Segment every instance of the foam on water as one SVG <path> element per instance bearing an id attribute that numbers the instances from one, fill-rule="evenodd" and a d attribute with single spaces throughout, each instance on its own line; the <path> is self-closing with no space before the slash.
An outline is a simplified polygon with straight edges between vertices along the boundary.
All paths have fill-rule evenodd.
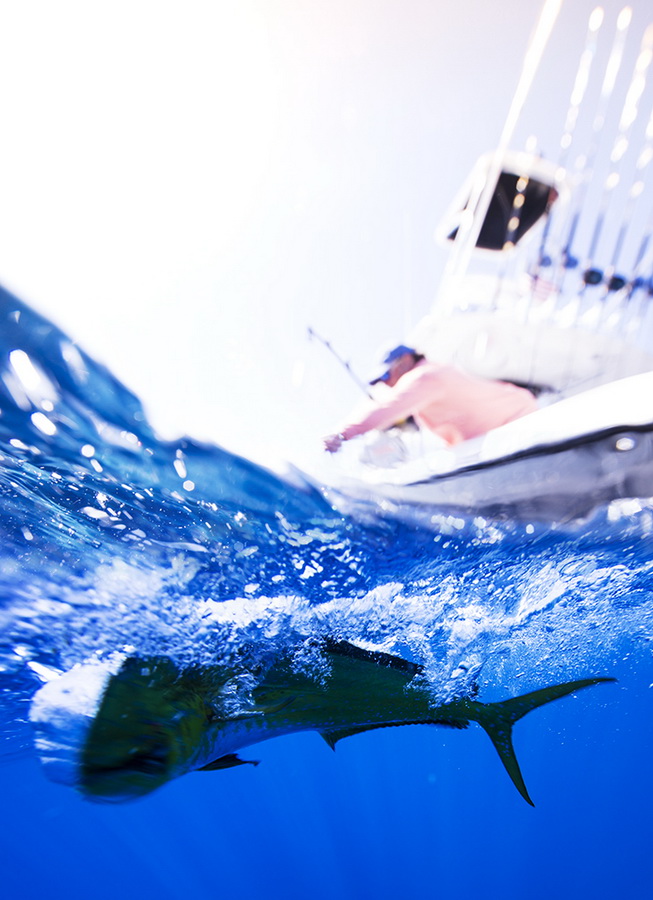
<path id="1" fill-rule="evenodd" d="M 0 668 L 4 674 L 3 705 L 8 735 L 41 684 L 80 665 L 110 665 L 116 654 L 167 654 L 180 664 L 211 663 L 234 654 L 257 665 L 281 652 L 296 652 L 298 665 L 320 667 L 306 639 L 330 636 L 399 655 L 425 665 L 425 676 L 439 701 L 480 686 L 502 691 L 593 674 L 609 674 L 609 661 L 634 642 L 649 649 L 653 636 L 653 575 L 649 549 L 653 511 L 647 500 L 621 502 L 601 511 L 572 536 L 518 526 L 446 517 L 408 525 L 368 508 L 360 519 L 333 510 L 317 488 L 295 472 L 287 479 L 222 450 L 190 441 L 160 442 L 147 424 L 138 400 L 59 331 L 12 296 L 0 290 L 0 529 Z"/>

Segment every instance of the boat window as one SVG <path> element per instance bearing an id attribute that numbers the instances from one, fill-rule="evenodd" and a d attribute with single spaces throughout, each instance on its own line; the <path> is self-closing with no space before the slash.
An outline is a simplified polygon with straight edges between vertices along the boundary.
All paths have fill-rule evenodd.
<path id="1" fill-rule="evenodd" d="M 551 185 L 533 178 L 528 178 L 503 170 L 500 175 L 475 246 L 481 249 L 500 251 L 516 245 L 541 217 L 545 215 L 557 196 L 557 192 Z M 458 229 L 457 227 L 447 235 L 450 240 L 455 239 Z"/>

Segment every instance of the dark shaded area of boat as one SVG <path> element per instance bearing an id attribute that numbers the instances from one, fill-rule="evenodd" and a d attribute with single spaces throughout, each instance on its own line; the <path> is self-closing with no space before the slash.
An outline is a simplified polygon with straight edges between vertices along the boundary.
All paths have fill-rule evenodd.
<path id="1" fill-rule="evenodd" d="M 422 510 L 432 513 L 480 516 L 493 520 L 536 521 L 559 526 L 588 518 L 598 509 L 616 500 L 653 497 L 653 423 L 630 425 L 625 423 L 551 442 L 540 442 L 518 451 L 494 458 L 462 465 L 451 470 L 403 482 L 364 483 L 348 479 L 331 492 L 331 499 L 337 505 L 342 505 L 339 495 L 375 504 L 382 500 L 386 502 L 385 510 L 399 515 Z"/>

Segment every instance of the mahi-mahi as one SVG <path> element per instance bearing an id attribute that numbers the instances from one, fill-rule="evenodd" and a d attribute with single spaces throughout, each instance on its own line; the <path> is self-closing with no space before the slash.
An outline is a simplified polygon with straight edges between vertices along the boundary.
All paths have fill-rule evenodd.
<path id="1" fill-rule="evenodd" d="M 413 724 L 429 724 L 464 729 L 474 720 L 486 730 L 519 794 L 532 805 L 513 748 L 512 725 L 533 709 L 586 687 L 615 679 L 595 677 L 550 686 L 511 699 L 485 703 L 470 695 L 437 704 L 419 665 L 385 653 L 368 651 L 343 641 L 325 640 L 323 648 L 327 669 L 317 674 L 298 668 L 289 654 L 258 675 L 219 665 L 181 669 L 168 657 L 126 658 L 115 671 L 100 678 L 79 668 L 73 678 L 62 677 L 45 685 L 35 698 L 31 716 L 37 728 L 37 745 L 46 768 L 54 779 L 72 783 L 90 800 L 117 802 L 143 796 L 174 778 L 195 770 L 212 771 L 246 763 L 236 754 L 249 745 L 288 734 L 314 730 L 333 748 L 340 739 L 376 728 Z"/>

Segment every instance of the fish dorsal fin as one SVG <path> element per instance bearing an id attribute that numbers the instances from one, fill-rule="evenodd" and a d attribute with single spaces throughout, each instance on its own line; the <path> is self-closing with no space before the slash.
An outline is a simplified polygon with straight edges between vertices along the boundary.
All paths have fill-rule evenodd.
<path id="1" fill-rule="evenodd" d="M 196 771 L 210 771 L 223 769 L 243 765 L 249 765 L 258 766 L 260 761 L 242 760 L 235 754 L 227 754 L 200 768 Z"/>
<path id="2" fill-rule="evenodd" d="M 381 667 L 394 669 L 412 677 L 423 672 L 423 667 L 400 657 L 380 651 L 370 651 L 352 644 L 346 641 L 327 638 L 324 642 L 325 648 L 330 655 L 346 657 L 372 663 Z"/>
<path id="3" fill-rule="evenodd" d="M 552 686 L 501 702 L 477 705 L 480 714 L 474 716 L 488 734 L 517 790 L 530 805 L 535 806 L 528 793 L 514 750 L 512 740 L 512 728 L 515 722 L 534 709 L 581 689 L 601 683 L 614 682 L 614 678 L 591 678 Z"/>

